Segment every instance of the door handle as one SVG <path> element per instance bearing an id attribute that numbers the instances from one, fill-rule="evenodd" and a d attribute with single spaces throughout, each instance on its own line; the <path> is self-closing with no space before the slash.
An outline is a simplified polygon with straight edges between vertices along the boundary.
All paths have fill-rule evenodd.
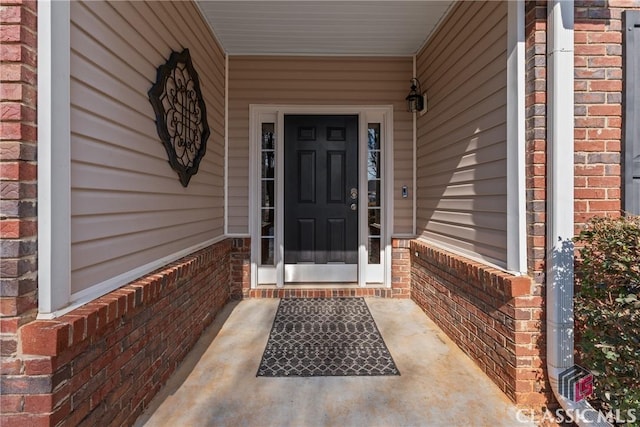
<path id="1" fill-rule="evenodd" d="M 350 209 L 353 211 L 357 210 L 357 205 L 356 203 L 352 203 L 350 206 Z"/>
<path id="2" fill-rule="evenodd" d="M 358 192 L 357 188 L 351 188 L 350 192 L 350 196 L 352 200 L 356 200 L 358 196 Z"/>

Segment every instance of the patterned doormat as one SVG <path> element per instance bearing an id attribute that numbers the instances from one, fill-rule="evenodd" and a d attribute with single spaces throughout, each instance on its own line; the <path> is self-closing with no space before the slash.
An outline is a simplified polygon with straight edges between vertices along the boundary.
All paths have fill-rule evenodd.
<path id="1" fill-rule="evenodd" d="M 269 338 L 256 376 L 273 377 L 348 376 L 375 376 L 400 374 L 382 338 L 363 298 L 299 298 L 295 299 L 282 299 L 279 305 Z"/>

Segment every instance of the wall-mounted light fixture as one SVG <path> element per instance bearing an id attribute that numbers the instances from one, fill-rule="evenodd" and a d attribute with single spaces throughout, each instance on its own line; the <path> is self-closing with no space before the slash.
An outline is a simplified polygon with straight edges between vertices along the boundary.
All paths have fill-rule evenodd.
<path id="1" fill-rule="evenodd" d="M 426 106 L 425 97 L 422 93 L 421 85 L 417 78 L 412 78 L 410 91 L 406 98 L 408 111 L 413 113 L 418 112 L 423 112 Z"/>

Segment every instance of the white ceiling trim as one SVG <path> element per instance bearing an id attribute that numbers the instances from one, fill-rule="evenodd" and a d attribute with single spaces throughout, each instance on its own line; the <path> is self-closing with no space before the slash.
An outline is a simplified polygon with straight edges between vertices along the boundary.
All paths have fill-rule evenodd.
<path id="1" fill-rule="evenodd" d="M 448 11 L 452 1 L 435 1 L 417 0 L 409 1 L 355 0 L 350 1 L 316 0 L 303 1 L 283 0 L 278 1 L 266 0 L 259 1 L 251 0 L 197 0 L 198 6 L 218 40 L 229 55 L 291 55 L 405 56 L 414 55 L 423 45 Z"/>

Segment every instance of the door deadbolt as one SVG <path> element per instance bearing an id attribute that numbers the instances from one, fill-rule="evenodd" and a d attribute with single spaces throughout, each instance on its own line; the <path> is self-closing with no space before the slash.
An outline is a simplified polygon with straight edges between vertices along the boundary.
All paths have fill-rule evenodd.
<path id="1" fill-rule="evenodd" d="M 351 188 L 350 193 L 350 195 L 352 200 L 356 200 L 358 196 L 358 192 L 357 188 Z"/>

